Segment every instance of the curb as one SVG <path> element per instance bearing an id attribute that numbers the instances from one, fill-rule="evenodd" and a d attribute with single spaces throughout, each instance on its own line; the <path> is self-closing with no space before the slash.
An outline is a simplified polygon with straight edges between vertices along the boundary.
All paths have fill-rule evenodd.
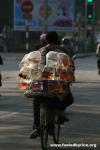
<path id="1" fill-rule="evenodd" d="M 80 54 L 76 54 L 76 59 L 79 58 L 83 58 L 96 56 L 96 54 L 94 53 L 86 53 L 82 54 L 84 53 L 78 53 Z"/>

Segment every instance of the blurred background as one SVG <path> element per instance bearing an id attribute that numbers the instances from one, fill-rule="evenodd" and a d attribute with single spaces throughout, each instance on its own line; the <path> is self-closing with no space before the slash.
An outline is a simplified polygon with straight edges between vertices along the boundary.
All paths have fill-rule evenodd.
<path id="1" fill-rule="evenodd" d="M 57 31 L 61 39 L 64 35 L 65 36 L 72 39 L 78 48 L 78 52 L 82 53 L 91 52 L 95 52 L 96 46 L 99 41 L 100 43 L 100 15 L 99 11 L 100 1 L 98 0 L 73 0 L 72 3 L 74 6 L 74 11 L 72 11 L 74 18 L 72 24 L 64 24 L 64 30 L 59 31 L 59 30 Z M 26 27 L 25 30 L 18 30 L 14 27 L 15 23 L 14 22 L 14 18 L 16 17 L 15 6 L 16 8 L 15 3 L 20 3 L 21 7 L 23 2 L 24 1 L 18 0 L 0 0 L 0 52 L 26 52 L 26 42 L 28 42 L 29 46 L 28 52 L 29 51 L 35 50 L 35 46 L 39 41 L 39 37 L 42 32 L 46 32 L 49 29 L 47 28 L 48 24 L 46 24 L 46 29 L 45 31 L 42 29 L 33 31 L 35 30 L 28 29 L 28 41 L 26 41 Z M 52 8 L 52 0 L 42 0 L 31 1 L 33 4 L 34 8 L 36 7 L 35 2 L 38 4 L 38 6 L 42 5 L 43 2 L 45 7 L 44 16 L 44 21 L 49 18 L 49 13 L 47 13 L 47 11 L 50 2 Z M 31 19 L 26 17 L 22 19 L 29 20 Z M 60 2 L 63 4 L 64 0 L 61 0 Z M 37 13 L 34 10 L 33 14 Z M 67 6 L 67 1 L 65 0 L 65 2 Z M 70 25 L 71 26 L 71 30 L 69 30 Z M 54 28 L 52 28 L 52 30 L 57 30 Z M 59 3 L 59 0 L 55 0 Z M 59 24 L 59 28 L 60 30 L 60 25 Z M 59 9 L 61 12 L 60 8 Z M 63 27 L 62 25 L 61 28 Z"/>

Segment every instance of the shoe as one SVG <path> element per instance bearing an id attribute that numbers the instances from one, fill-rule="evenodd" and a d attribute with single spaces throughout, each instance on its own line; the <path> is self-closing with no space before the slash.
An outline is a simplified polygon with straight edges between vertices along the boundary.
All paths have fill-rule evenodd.
<path id="1" fill-rule="evenodd" d="M 30 139 L 33 139 L 39 136 L 40 134 L 40 133 L 39 129 L 34 129 L 31 134 L 30 137 Z"/>

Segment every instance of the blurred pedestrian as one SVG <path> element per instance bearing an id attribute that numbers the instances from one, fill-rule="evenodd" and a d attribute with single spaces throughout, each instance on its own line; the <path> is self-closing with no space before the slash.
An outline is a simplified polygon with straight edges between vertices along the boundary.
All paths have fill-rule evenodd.
<path id="1" fill-rule="evenodd" d="M 97 46 L 96 53 L 97 59 L 97 63 L 98 73 L 100 76 L 100 42 Z"/>
<path id="2" fill-rule="evenodd" d="M 2 85 L 2 75 L 0 70 L 0 88 Z M 0 58 L 0 65 L 3 65 L 3 59 L 1 55 Z M 1 97 L 1 93 L 0 95 Z"/>
<path id="3" fill-rule="evenodd" d="M 66 53 L 67 54 L 72 58 L 74 54 L 74 52 L 73 47 L 74 49 L 73 44 L 71 40 L 72 39 L 69 39 L 65 37 L 63 38 L 62 38 L 61 42 L 61 46 L 65 48 L 66 50 L 65 54 Z"/>
<path id="4" fill-rule="evenodd" d="M 73 39 L 71 39 L 64 37 L 63 39 L 62 37 L 61 43 L 61 47 L 62 47 L 66 50 L 65 53 L 70 56 L 71 59 L 74 67 L 74 71 L 75 70 L 75 66 L 74 61 L 76 58 L 76 54 L 74 50 L 75 46 L 74 48 L 74 43 Z"/>

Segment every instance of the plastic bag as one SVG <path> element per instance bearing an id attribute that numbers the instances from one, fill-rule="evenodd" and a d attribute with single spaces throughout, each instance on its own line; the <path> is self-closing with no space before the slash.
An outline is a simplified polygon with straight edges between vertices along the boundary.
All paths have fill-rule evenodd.
<path id="1" fill-rule="evenodd" d="M 59 75 L 59 79 L 61 80 L 65 80 L 70 82 L 75 81 L 75 78 L 73 68 L 73 64 L 70 58 L 67 54 L 63 53 L 59 53 L 57 56 L 58 62 L 57 74 Z"/>
<path id="2" fill-rule="evenodd" d="M 20 63 L 19 62 L 19 66 L 20 68 L 25 66 L 28 65 L 28 55 L 30 54 L 25 54 Z"/>
<path id="3" fill-rule="evenodd" d="M 71 70 L 67 69 L 63 67 L 58 67 L 57 69 L 57 73 L 59 80 L 63 80 L 71 82 L 76 80 L 75 79 L 74 72 Z"/>
<path id="4" fill-rule="evenodd" d="M 20 78 L 19 87 L 20 90 L 24 90 L 28 89 L 29 85 L 31 81 L 32 80 Z"/>
<path id="5" fill-rule="evenodd" d="M 57 65 L 57 57 L 58 53 L 53 51 L 51 51 L 47 53 L 46 58 L 46 65 L 49 66 L 56 67 Z"/>
<path id="6" fill-rule="evenodd" d="M 42 79 L 53 80 L 55 79 L 55 68 L 54 67 L 45 65 L 43 70 L 42 73 Z"/>
<path id="7" fill-rule="evenodd" d="M 19 65 L 19 67 L 22 67 L 26 65 L 24 64 L 28 65 L 30 62 L 33 63 L 39 63 L 41 59 L 41 53 L 38 51 L 34 51 L 32 52 L 31 52 L 27 54 L 25 54 L 21 61 Z"/>
<path id="8" fill-rule="evenodd" d="M 36 80 L 40 78 L 41 78 L 42 67 L 40 61 L 41 63 L 41 53 L 38 51 L 32 51 L 34 52 L 30 52 L 30 53 L 25 55 L 20 64 L 20 70 L 19 75 L 20 77 L 31 78 L 29 79 L 33 80 L 31 79 Z"/>
<path id="9" fill-rule="evenodd" d="M 69 67 L 71 62 L 70 63 L 70 59 L 68 55 L 64 53 L 58 53 L 57 58 L 58 62 L 58 66 L 61 67 L 67 67 L 68 68 Z"/>
<path id="10" fill-rule="evenodd" d="M 56 80 L 63 80 L 68 81 L 70 82 L 75 81 L 74 71 L 73 70 L 73 66 L 72 62 L 70 58 L 67 54 L 63 53 L 59 53 L 52 51 L 51 51 L 47 53 L 46 58 L 46 66 L 44 68 L 43 72 L 42 77 L 46 79 L 47 78 L 49 80 L 55 79 Z"/>
<path id="11" fill-rule="evenodd" d="M 0 71 L 0 86 L 2 86 L 2 75 Z"/>

